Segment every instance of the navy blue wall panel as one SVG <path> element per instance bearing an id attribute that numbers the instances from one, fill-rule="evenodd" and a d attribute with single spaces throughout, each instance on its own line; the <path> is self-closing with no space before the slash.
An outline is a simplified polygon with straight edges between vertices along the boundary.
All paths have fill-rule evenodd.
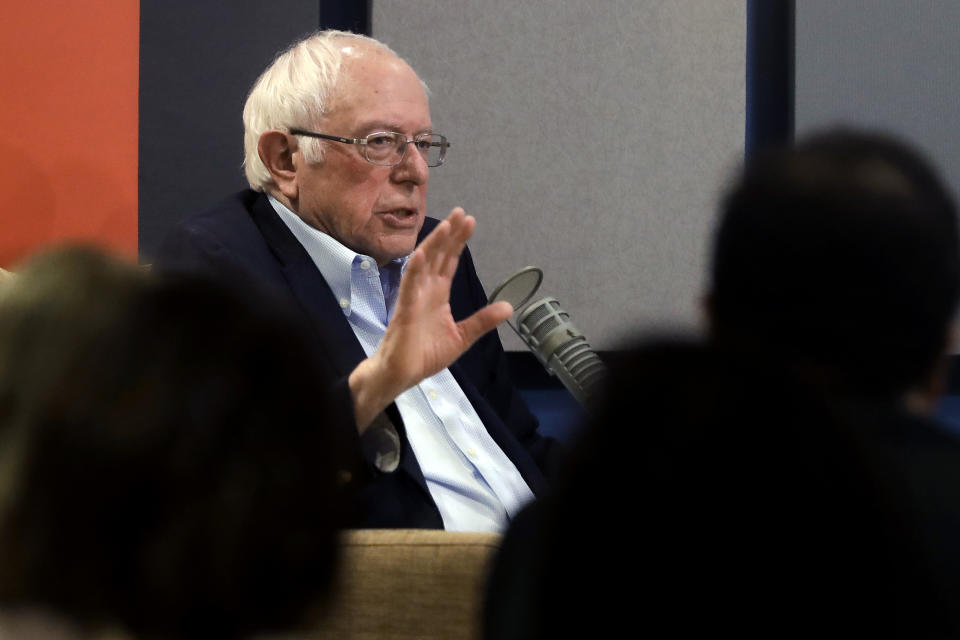
<path id="1" fill-rule="evenodd" d="M 320 28 L 339 28 L 369 33 L 370 2 L 362 0 L 348 2 L 324 0 L 232 0 L 228 2 L 197 2 L 193 0 L 141 0 L 139 132 L 139 248 L 142 260 L 147 262 L 168 229 L 182 216 L 207 207 L 246 185 L 241 166 L 243 157 L 241 112 L 248 89 L 276 54 L 297 39 Z"/>
<path id="2" fill-rule="evenodd" d="M 141 0 L 139 227 L 140 259 L 147 261 L 167 230 L 183 215 L 206 207 L 247 185 L 240 166 L 243 158 L 241 114 L 245 97 L 255 79 L 277 52 L 299 37 L 316 29 L 320 18 L 318 0 L 235 0 L 231 2 L 196 2 L 189 0 Z"/>
<path id="3" fill-rule="evenodd" d="M 791 141 L 794 133 L 795 0 L 748 0 L 747 13 L 747 48 L 746 57 L 747 79 L 745 145 L 747 154 L 761 147 L 781 145 Z"/>

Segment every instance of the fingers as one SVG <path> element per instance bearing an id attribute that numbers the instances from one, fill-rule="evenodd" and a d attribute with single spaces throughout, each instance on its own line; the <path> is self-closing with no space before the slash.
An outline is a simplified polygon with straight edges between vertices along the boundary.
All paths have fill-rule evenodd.
<path id="1" fill-rule="evenodd" d="M 430 271 L 450 277 L 455 271 L 460 256 L 467 241 L 472 235 L 475 225 L 475 219 L 465 214 L 462 208 L 456 207 L 451 211 L 450 215 L 435 228 L 419 246 L 423 251 Z"/>
<path id="2" fill-rule="evenodd" d="M 513 315 L 513 307 L 507 301 L 500 301 L 491 304 L 479 310 L 469 317 L 458 323 L 461 330 L 464 342 L 464 350 L 482 336 Z"/>
<path id="3" fill-rule="evenodd" d="M 421 245 L 415 250 L 408 260 L 404 272 L 404 276 L 401 280 L 400 285 L 400 293 L 413 286 L 411 282 L 417 278 L 419 273 L 422 271 L 426 262 L 426 254 Z"/>
<path id="4" fill-rule="evenodd" d="M 420 243 L 419 247 L 423 248 L 429 255 L 433 255 L 435 251 L 446 245 L 449 241 L 449 237 L 453 230 L 460 222 L 465 215 L 462 208 L 456 207 L 451 212 L 445 220 L 441 221 L 427 237 Z"/>
<path id="5" fill-rule="evenodd" d="M 472 235 L 476 224 L 475 219 L 471 216 L 465 216 L 458 220 L 458 224 L 452 225 L 451 238 L 451 243 L 447 252 L 445 252 L 440 272 L 445 276 L 452 277 L 458 265 L 460 256 L 467 242 Z"/>

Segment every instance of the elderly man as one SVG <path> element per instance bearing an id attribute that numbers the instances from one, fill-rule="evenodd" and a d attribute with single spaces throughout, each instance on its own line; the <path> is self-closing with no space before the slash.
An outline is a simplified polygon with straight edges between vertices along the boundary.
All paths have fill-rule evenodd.
<path id="1" fill-rule="evenodd" d="M 246 173 L 251 187 L 204 214 L 186 219 L 165 241 L 156 259 L 159 268 L 194 270 L 267 286 L 296 303 L 315 330 L 319 349 L 330 368 L 348 385 L 369 475 L 361 492 L 361 527 L 414 527 L 498 531 L 545 485 L 543 470 L 556 455 L 553 442 L 537 434 L 537 424 L 509 380 L 502 346 L 495 332 L 481 336 L 510 315 L 509 304 L 488 305 L 465 244 L 475 223 L 458 208 L 442 223 L 424 217 L 429 168 L 442 165 L 450 145 L 445 137 L 433 131 L 425 87 L 411 67 L 381 42 L 350 33 L 327 30 L 297 43 L 278 57 L 256 82 L 244 109 Z"/>

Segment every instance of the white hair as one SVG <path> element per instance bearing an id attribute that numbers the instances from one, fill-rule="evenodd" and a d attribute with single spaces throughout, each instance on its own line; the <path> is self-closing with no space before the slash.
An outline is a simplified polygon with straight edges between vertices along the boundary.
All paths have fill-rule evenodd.
<path id="1" fill-rule="evenodd" d="M 314 34 L 294 44 L 276 57 L 272 63 L 257 80 L 249 94 L 243 111 L 245 160 L 244 169 L 251 188 L 261 192 L 274 185 L 272 175 L 258 156 L 258 142 L 263 133 L 272 130 L 286 131 L 290 128 L 312 129 L 325 114 L 343 62 L 343 39 L 355 40 L 371 48 L 396 56 L 395 52 L 382 42 L 366 36 L 345 31 L 325 30 Z M 313 163 L 322 161 L 324 145 L 322 140 L 301 137 L 300 147 L 307 162 Z"/>

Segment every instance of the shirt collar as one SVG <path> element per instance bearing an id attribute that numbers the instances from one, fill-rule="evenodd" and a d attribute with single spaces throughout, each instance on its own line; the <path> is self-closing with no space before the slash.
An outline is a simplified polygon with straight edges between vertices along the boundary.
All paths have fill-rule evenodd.
<path id="1" fill-rule="evenodd" d="M 351 277 L 353 265 L 368 261 L 372 270 L 379 272 L 377 264 L 372 257 L 357 253 L 343 245 L 331 236 L 307 224 L 295 213 L 274 197 L 267 193 L 268 200 L 281 219 L 304 248 L 330 287 L 337 300 L 351 302 Z M 401 273 L 405 270 L 409 255 L 392 261 L 392 264 L 398 265 Z"/>

